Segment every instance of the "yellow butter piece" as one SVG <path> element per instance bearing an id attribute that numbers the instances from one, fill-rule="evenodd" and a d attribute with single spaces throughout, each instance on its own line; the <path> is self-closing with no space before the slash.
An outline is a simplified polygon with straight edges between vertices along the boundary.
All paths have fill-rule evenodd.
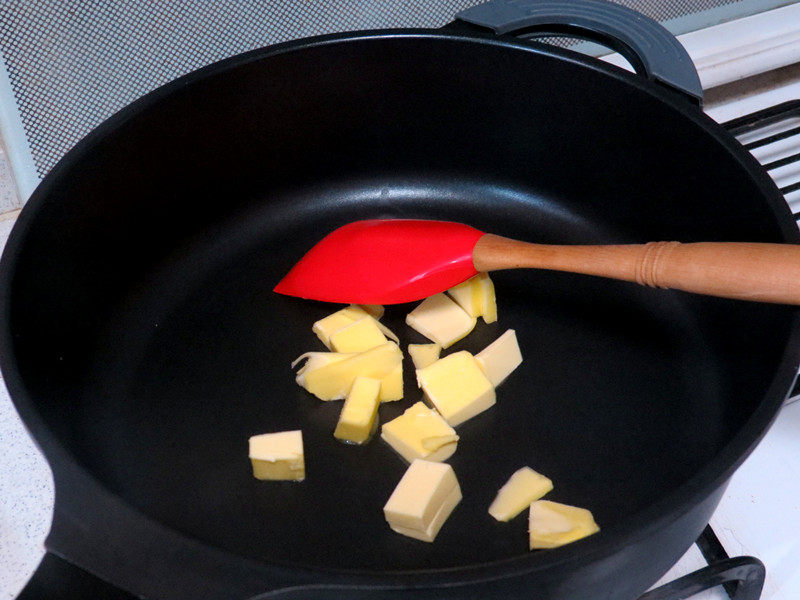
<path id="1" fill-rule="evenodd" d="M 552 480 L 526 466 L 516 471 L 500 489 L 496 497 L 488 509 L 489 514 L 497 520 L 505 522 L 515 517 L 529 507 L 531 503 L 541 498 L 553 489 Z"/>
<path id="2" fill-rule="evenodd" d="M 311 329 L 329 350 L 333 349 L 331 342 L 331 336 L 340 330 L 355 322 L 366 318 L 373 319 L 375 324 L 382 334 L 396 343 L 399 343 L 397 336 L 381 323 L 361 306 L 355 305 L 350 305 L 314 323 Z"/>
<path id="3" fill-rule="evenodd" d="M 331 348 L 336 352 L 345 353 L 361 352 L 373 348 L 386 342 L 387 338 L 383 334 L 378 326 L 377 321 L 373 318 L 368 316 L 352 322 L 331 334 L 329 339 Z"/>
<path id="4" fill-rule="evenodd" d="M 408 344 L 408 350 L 416 369 L 420 369 L 429 365 L 438 360 L 442 349 L 440 345 L 435 343 L 430 344 Z"/>
<path id="5" fill-rule="evenodd" d="M 380 305 L 349 305 L 345 310 L 344 316 L 356 320 L 360 320 L 365 315 L 369 316 L 374 319 L 376 325 L 381 332 L 389 339 L 399 344 L 399 338 L 387 327 L 379 320 L 384 314 L 384 307 Z"/>
<path id="6" fill-rule="evenodd" d="M 466 313 L 475 318 L 482 316 L 483 302 L 483 298 L 478 287 L 475 283 L 477 276 L 463 282 L 448 290 L 447 292 Z"/>
<path id="7" fill-rule="evenodd" d="M 399 400 L 403 399 L 403 370 L 401 361 L 392 371 L 381 380 L 381 385 L 379 399 L 382 402 L 387 402 Z"/>
<path id="8" fill-rule="evenodd" d="M 486 273 L 480 273 L 478 276 L 479 287 L 482 298 L 482 316 L 486 324 L 492 323 L 497 321 L 498 317 L 495 289 L 492 281 Z"/>
<path id="9" fill-rule="evenodd" d="M 300 430 L 255 435 L 249 438 L 249 455 L 252 465 L 254 478 L 264 480 L 303 480 L 305 476 L 305 468 L 302 435 Z"/>
<path id="10" fill-rule="evenodd" d="M 441 293 L 427 298 L 406 316 L 406 323 L 411 327 L 443 348 L 447 348 L 470 333 L 476 324 L 476 319 L 467 314 L 458 304 L 445 294 Z"/>
<path id="11" fill-rule="evenodd" d="M 509 329 L 497 339 L 475 356 L 476 360 L 493 386 L 497 387 L 522 363 L 522 357 L 514 329 Z"/>
<path id="12" fill-rule="evenodd" d="M 390 525 L 392 530 L 403 535 L 427 542 L 433 542 L 444 523 L 462 498 L 462 494 L 460 488 L 456 487 L 446 496 L 437 512 L 425 530 L 417 530 L 396 525 Z"/>
<path id="13" fill-rule="evenodd" d="M 377 379 L 357 376 L 344 403 L 334 435 L 338 439 L 356 444 L 362 444 L 368 441 L 374 432 L 378 407 L 380 403 L 379 396 L 381 381 Z"/>
<path id="14" fill-rule="evenodd" d="M 308 389 L 306 382 L 306 373 L 325 366 L 357 355 L 359 353 L 313 352 L 309 352 L 299 356 L 292 364 L 292 368 L 303 359 L 307 362 L 297 371 L 296 382 L 302 387 Z M 385 402 L 403 399 L 403 373 L 402 359 L 381 381 L 380 401 Z"/>
<path id="15" fill-rule="evenodd" d="M 349 391 L 356 377 L 360 376 L 381 379 L 391 375 L 398 365 L 402 365 L 402 354 L 398 346 L 393 342 L 387 342 L 381 345 L 366 351 L 349 356 L 326 365 L 303 373 L 303 387 L 322 400 L 336 400 L 344 398 Z"/>
<path id="16" fill-rule="evenodd" d="M 357 305 L 369 314 L 376 319 L 381 319 L 385 311 L 384 307 L 381 305 Z"/>
<path id="17" fill-rule="evenodd" d="M 437 462 L 446 460 L 455 452 L 459 438 L 455 431 L 438 413 L 421 402 L 417 402 L 396 418 L 383 424 L 381 436 L 389 445 L 405 459 L 410 462 L 416 459 L 423 459 Z"/>
<path id="18" fill-rule="evenodd" d="M 497 309 L 494 285 L 487 273 L 480 273 L 468 280 L 448 290 L 448 294 L 456 301 L 463 310 L 473 317 L 482 316 L 487 324 L 497 321 Z"/>
<path id="19" fill-rule="evenodd" d="M 531 549 L 554 548 L 583 538 L 598 532 L 599 528 L 590 510 L 555 502 L 543 500 L 537 500 L 530 505 L 529 522 L 529 545 Z"/>
<path id="20" fill-rule="evenodd" d="M 494 387 L 484 374 L 473 355 L 466 351 L 460 351 L 447 356 L 424 368 L 417 371 L 417 380 L 430 402 L 451 426 L 456 426 L 484 411 L 495 404 L 496 400 Z"/>
<path id="21" fill-rule="evenodd" d="M 351 305 L 340 310 L 322 319 L 315 322 L 312 327 L 312 330 L 327 348 L 333 350 L 329 339 L 335 332 L 356 321 L 369 316 L 369 314 L 361 308 L 357 306 Z"/>
<path id="22" fill-rule="evenodd" d="M 292 362 L 291 367 L 294 368 L 300 361 L 307 360 L 298 371 L 296 377 L 296 381 L 301 387 L 305 387 L 305 373 L 307 372 L 344 359 L 354 355 L 346 353 L 322 352 L 306 352 Z"/>
<path id="23" fill-rule="evenodd" d="M 461 490 L 451 465 L 417 459 L 411 463 L 384 507 L 384 515 L 391 528 L 399 533 L 427 541 L 433 541 L 444 523 L 461 498 Z"/>

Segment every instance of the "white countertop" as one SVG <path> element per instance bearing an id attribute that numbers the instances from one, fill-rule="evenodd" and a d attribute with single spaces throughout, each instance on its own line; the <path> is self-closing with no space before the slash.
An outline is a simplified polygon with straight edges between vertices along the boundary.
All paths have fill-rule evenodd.
<path id="1" fill-rule="evenodd" d="M 43 554 L 43 542 L 50 526 L 54 495 L 53 481 L 48 465 L 22 424 L 11 402 L 4 383 L 0 377 L 0 600 L 10 600 L 16 596 L 38 564 Z M 0 248 L 4 245 L 14 219 L 0 220 Z"/>

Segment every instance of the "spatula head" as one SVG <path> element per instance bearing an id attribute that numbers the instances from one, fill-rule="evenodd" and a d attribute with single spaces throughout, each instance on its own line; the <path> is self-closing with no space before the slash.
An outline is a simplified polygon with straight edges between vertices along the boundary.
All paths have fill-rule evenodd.
<path id="1" fill-rule="evenodd" d="M 418 220 L 383 220 L 379 219 L 354 222 L 334 230 L 313 247 L 309 251 L 273 289 L 278 293 L 316 300 L 341 303 L 376 304 L 393 304 L 414 301 L 443 291 L 477 274 L 472 261 L 473 248 L 483 233 L 470 226 L 453 222 Z"/>

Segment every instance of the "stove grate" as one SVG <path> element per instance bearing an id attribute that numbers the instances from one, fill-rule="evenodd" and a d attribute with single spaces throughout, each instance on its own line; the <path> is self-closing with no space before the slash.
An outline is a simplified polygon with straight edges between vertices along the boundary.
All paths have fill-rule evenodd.
<path id="1" fill-rule="evenodd" d="M 796 150 L 800 144 L 800 99 L 785 102 L 724 123 L 723 127 L 740 140 L 746 149 L 752 152 L 766 170 L 771 174 L 790 205 L 795 204 L 792 197 L 793 193 L 800 190 L 800 168 L 776 173 L 780 168 L 792 165 L 800 165 L 800 151 L 769 160 L 764 160 L 770 156 L 769 149 L 780 152 L 779 143 L 783 142 L 783 150 L 790 147 Z M 800 210 L 793 212 L 796 219 L 800 220 Z"/>
<path id="2" fill-rule="evenodd" d="M 723 547 L 710 525 L 707 525 L 696 543 L 709 566 L 686 575 L 650 591 L 641 596 L 638 600 L 683 600 L 708 589 L 722 585 L 731 600 L 759 600 L 765 581 L 765 567 L 761 561 L 753 557 L 746 556 L 730 558 Z"/>

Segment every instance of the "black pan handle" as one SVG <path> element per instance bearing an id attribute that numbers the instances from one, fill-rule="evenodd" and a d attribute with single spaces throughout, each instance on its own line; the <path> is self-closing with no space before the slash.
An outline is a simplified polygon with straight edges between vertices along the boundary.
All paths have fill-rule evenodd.
<path id="1" fill-rule="evenodd" d="M 693 62 L 683 46 L 669 31 L 656 21 L 627 7 L 604 0 L 492 0 L 457 13 L 455 19 L 488 29 L 499 35 L 506 34 L 553 33 L 578 35 L 612 48 L 625 57 L 639 74 L 650 80 L 686 95 L 697 105 L 702 104 L 703 92 L 700 80 Z"/>

